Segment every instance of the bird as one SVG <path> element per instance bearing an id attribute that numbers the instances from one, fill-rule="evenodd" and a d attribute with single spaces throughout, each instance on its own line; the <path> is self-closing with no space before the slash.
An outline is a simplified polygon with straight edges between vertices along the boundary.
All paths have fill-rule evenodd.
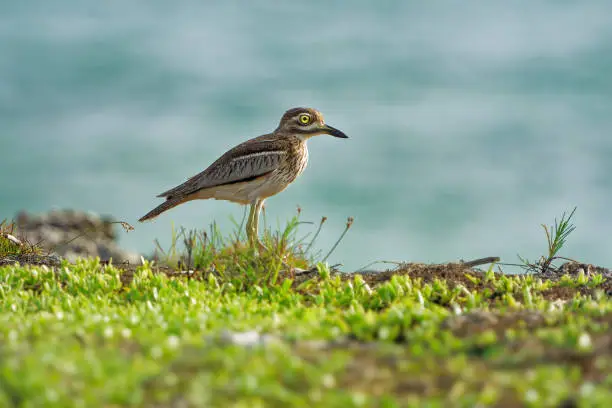
<path id="1" fill-rule="evenodd" d="M 203 171 L 177 186 L 158 195 L 166 200 L 138 220 L 142 222 L 153 219 L 164 212 L 186 202 L 199 199 L 210 199 L 223 200 L 251 206 L 246 226 L 246 232 L 249 243 L 253 246 L 258 240 L 258 226 L 260 213 L 266 199 L 283 191 L 305 170 L 308 160 L 307 140 L 314 136 L 325 134 L 344 139 L 349 138 L 345 133 L 325 123 L 323 115 L 315 108 L 298 107 L 287 110 L 281 118 L 278 127 L 271 133 L 256 137 L 239 144 L 226 152 Z"/>

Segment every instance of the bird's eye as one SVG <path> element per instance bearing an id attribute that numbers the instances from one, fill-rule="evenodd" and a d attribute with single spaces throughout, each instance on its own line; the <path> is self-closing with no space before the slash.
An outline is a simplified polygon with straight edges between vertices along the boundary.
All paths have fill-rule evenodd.
<path id="1" fill-rule="evenodd" d="M 298 119 L 301 125 L 307 125 L 311 122 L 311 118 L 310 115 L 306 114 L 301 114 Z"/>

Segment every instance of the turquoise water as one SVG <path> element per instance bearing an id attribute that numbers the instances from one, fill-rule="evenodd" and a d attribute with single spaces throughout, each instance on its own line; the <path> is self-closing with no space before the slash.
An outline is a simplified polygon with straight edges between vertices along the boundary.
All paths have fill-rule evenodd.
<path id="1" fill-rule="evenodd" d="M 215 219 L 226 231 L 231 228 L 230 216 L 241 218 L 242 208 L 228 202 L 202 201 L 185 204 L 149 223 L 137 225 L 136 220 L 159 202 L 154 196 L 199 172 L 228 148 L 248 138 L 272 131 L 285 109 L 302 105 L 316 107 L 325 114 L 327 122 L 349 134 L 350 140 L 321 137 L 310 141 L 310 166 L 292 187 L 267 202 L 268 221 L 284 223 L 300 204 L 305 221 L 329 217 L 317 246 L 326 251 L 343 230 L 347 216 L 355 216 L 355 224 L 330 260 L 353 270 L 375 260 L 444 261 L 499 255 L 507 262 L 515 262 L 517 253 L 532 259 L 544 253 L 545 241 L 540 225 L 577 206 L 576 229 L 563 254 L 598 264 L 612 265 L 610 202 L 612 198 L 612 3 L 608 1 L 574 2 L 456 2 L 437 5 L 432 2 L 401 1 L 305 2 L 175 2 L 149 1 L 80 3 L 39 1 L 3 3 L 0 17 L 0 218 L 10 217 L 20 210 L 45 211 L 54 207 L 83 209 L 108 214 L 135 224 L 136 230 L 121 236 L 124 247 L 151 252 L 155 236 L 166 244 L 172 224 L 203 228 Z"/>

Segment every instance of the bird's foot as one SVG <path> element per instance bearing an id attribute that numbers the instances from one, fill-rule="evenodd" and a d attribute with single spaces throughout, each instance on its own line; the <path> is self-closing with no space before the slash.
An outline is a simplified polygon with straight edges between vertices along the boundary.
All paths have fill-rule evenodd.
<path id="1" fill-rule="evenodd" d="M 257 239 L 256 243 L 257 247 L 257 248 L 260 252 L 269 252 L 269 248 L 264 245 L 261 240 Z"/>
<path id="2" fill-rule="evenodd" d="M 254 249 L 257 253 L 259 255 L 264 252 L 269 252 L 269 248 L 264 244 L 262 242 L 258 237 L 254 237 L 249 239 L 249 243 L 250 247 Z"/>
<path id="3" fill-rule="evenodd" d="M 254 247 L 258 254 L 259 255 L 261 255 L 265 253 L 269 253 L 272 251 L 271 248 L 267 247 L 261 240 L 257 239 L 255 243 Z"/>

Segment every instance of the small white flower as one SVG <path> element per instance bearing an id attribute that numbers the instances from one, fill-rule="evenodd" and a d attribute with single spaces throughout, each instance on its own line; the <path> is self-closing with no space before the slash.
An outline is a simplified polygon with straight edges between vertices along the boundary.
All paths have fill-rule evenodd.
<path id="1" fill-rule="evenodd" d="M 167 340 L 168 347 L 172 349 L 176 349 L 180 344 L 180 338 L 177 336 L 172 335 L 168 337 Z"/>
<path id="2" fill-rule="evenodd" d="M 110 327 L 106 327 L 103 333 L 105 338 L 111 338 L 113 336 L 114 332 L 112 328 Z"/>
<path id="3" fill-rule="evenodd" d="M 578 347 L 583 350 L 591 348 L 592 344 L 591 338 L 589 334 L 587 333 L 582 333 L 578 339 Z"/>

